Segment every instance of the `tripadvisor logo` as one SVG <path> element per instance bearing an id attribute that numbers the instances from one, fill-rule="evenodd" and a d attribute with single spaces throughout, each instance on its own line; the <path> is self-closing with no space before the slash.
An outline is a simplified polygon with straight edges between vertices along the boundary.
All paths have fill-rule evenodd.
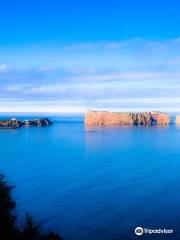
<path id="1" fill-rule="evenodd" d="M 140 227 L 136 227 L 135 230 L 135 234 L 139 236 L 143 234 L 171 234 L 175 231 L 172 229 L 168 229 L 164 228 L 160 229 L 162 228 L 155 229 L 145 228 Z"/>
<path id="2" fill-rule="evenodd" d="M 141 235 L 143 234 L 143 228 L 141 227 L 136 227 L 135 230 L 135 234 L 140 236 Z"/>

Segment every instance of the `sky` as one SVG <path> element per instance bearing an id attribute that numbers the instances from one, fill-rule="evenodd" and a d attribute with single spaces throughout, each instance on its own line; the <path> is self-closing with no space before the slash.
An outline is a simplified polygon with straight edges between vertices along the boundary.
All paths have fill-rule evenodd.
<path id="1" fill-rule="evenodd" d="M 0 112 L 83 112 L 88 109 L 116 111 L 161 111 L 180 112 L 180 8 L 180 2 L 176 0 L 105 0 L 85 0 L 33 0 L 29 1 L 17 0 L 0 1 Z"/>

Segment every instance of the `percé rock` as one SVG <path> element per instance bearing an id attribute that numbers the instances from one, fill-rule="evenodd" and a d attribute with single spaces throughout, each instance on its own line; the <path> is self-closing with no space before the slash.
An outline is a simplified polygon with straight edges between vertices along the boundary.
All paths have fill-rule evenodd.
<path id="1" fill-rule="evenodd" d="M 176 118 L 175 123 L 176 125 L 180 125 L 180 115 L 177 115 Z"/>
<path id="2" fill-rule="evenodd" d="M 85 114 L 85 124 L 88 125 L 169 125 L 170 123 L 170 114 L 166 113 L 158 112 L 146 112 L 138 113 L 114 112 L 98 111 L 94 111 L 90 110 L 92 111 L 87 111 Z"/>

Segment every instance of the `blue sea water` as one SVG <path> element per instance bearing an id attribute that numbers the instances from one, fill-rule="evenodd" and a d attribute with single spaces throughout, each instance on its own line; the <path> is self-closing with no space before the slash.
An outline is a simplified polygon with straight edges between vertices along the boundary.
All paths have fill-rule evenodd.
<path id="1" fill-rule="evenodd" d="M 180 128 L 174 126 L 164 127 L 115 127 L 85 128 L 82 116 L 58 116 L 49 118 L 55 123 L 52 127 L 35 128 L 23 128 L 16 130 L 0 130 L 0 172 L 4 173 L 11 184 L 17 185 L 13 194 L 17 204 L 18 223 L 22 224 L 25 212 L 30 213 L 36 221 L 41 224 L 42 229 L 46 230 L 51 229 L 60 233 L 66 240 L 96 240 L 167 239 L 180 239 Z M 138 226 L 149 228 L 164 228 L 174 229 L 174 234 L 165 236 L 159 235 L 136 237 L 133 230 Z"/>

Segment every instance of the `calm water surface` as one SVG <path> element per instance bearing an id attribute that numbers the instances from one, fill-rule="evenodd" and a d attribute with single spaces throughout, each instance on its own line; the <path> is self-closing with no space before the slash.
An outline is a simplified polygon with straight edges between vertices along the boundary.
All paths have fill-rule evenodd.
<path id="1" fill-rule="evenodd" d="M 51 119 L 54 123 L 53 127 L 35 128 L 22 128 L 18 130 L 0 130 L 0 171 L 6 175 L 10 183 L 17 185 L 14 194 L 17 203 L 17 209 L 19 216 L 19 223 L 22 223 L 25 212 L 29 212 L 44 229 L 52 229 L 61 233 L 65 240 L 100 240 L 135 239 L 134 228 L 138 226 L 153 228 L 163 227 L 175 229 L 175 235 L 163 239 L 180 239 L 180 129 L 173 126 L 167 127 L 118 127 L 85 129 L 82 117 L 52 117 Z M 161 239 L 158 235 L 146 239 Z"/>

